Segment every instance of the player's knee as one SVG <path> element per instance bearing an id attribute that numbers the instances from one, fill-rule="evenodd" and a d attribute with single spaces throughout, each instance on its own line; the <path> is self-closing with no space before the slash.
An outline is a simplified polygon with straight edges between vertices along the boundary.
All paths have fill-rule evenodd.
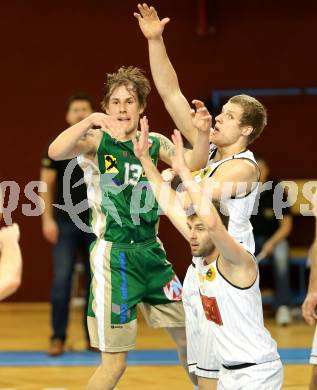
<path id="1" fill-rule="evenodd" d="M 216 390 L 217 388 L 218 380 L 216 379 L 210 378 L 206 378 L 198 377 L 199 390 Z"/>
<path id="2" fill-rule="evenodd" d="M 103 372 L 103 374 L 112 385 L 115 386 L 118 381 L 123 374 L 127 366 L 126 361 L 125 359 L 119 358 L 114 358 L 108 360 L 102 364 L 101 369 Z"/>

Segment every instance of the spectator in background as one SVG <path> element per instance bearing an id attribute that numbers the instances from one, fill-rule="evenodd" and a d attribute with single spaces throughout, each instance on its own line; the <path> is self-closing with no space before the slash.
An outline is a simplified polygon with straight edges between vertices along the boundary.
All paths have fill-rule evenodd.
<path id="1" fill-rule="evenodd" d="M 315 238 L 312 246 L 310 250 L 309 256 L 311 267 L 310 275 L 308 292 L 305 300 L 302 307 L 302 313 L 304 318 L 308 324 L 312 326 L 316 325 L 317 319 L 316 309 L 317 305 L 317 217 L 315 223 Z M 312 375 L 309 390 L 317 390 L 317 328 L 316 328 L 314 337 L 310 359 L 310 363 L 313 367 Z"/>
<path id="2" fill-rule="evenodd" d="M 289 207 L 286 207 L 281 210 L 283 215 L 282 219 L 277 219 L 273 206 L 273 199 L 274 191 L 279 184 L 273 181 L 272 188 L 258 193 L 258 199 L 255 203 L 255 207 L 259 208 L 254 210 L 251 220 L 255 241 L 255 253 L 258 259 L 270 258 L 273 262 L 274 284 L 274 306 L 276 313 L 276 320 L 277 324 L 284 326 L 288 325 L 291 321 L 291 313 L 289 308 L 290 302 L 290 289 L 289 266 L 289 246 L 287 240 L 292 228 L 292 218 Z M 257 161 L 260 169 L 260 181 L 262 185 L 269 180 L 269 167 L 264 159 L 258 157 Z"/>
<path id="3" fill-rule="evenodd" d="M 52 334 L 48 354 L 53 357 L 63 354 L 69 315 L 69 306 L 71 295 L 71 285 L 76 259 L 79 251 L 83 260 L 85 272 L 85 310 L 83 317 L 87 348 L 90 346 L 89 337 L 86 320 L 89 293 L 90 279 L 89 248 L 94 238 L 94 234 L 84 232 L 74 223 L 69 214 L 69 210 L 65 211 L 52 206 L 53 204 L 64 205 L 64 200 L 65 179 L 68 180 L 69 190 L 73 206 L 87 199 L 87 190 L 83 180 L 83 174 L 81 168 L 76 164 L 70 178 L 63 177 L 68 163 L 72 160 L 54 161 L 49 158 L 46 149 L 46 154 L 42 161 L 42 165 L 40 174 L 41 180 L 47 184 L 47 192 L 40 193 L 45 203 L 45 209 L 42 215 L 42 231 L 44 236 L 53 246 L 53 278 L 51 296 L 51 308 Z M 66 109 L 66 122 L 71 126 L 81 121 L 94 111 L 94 104 L 90 97 L 83 94 L 79 94 L 69 97 Z M 88 203 L 85 211 L 79 214 L 80 219 L 88 226 L 89 220 Z M 75 184 L 81 181 L 80 185 Z"/>
<path id="4" fill-rule="evenodd" d="M 4 227 L 0 229 L 0 300 L 4 299 L 15 292 L 21 284 L 22 268 L 22 259 L 20 247 L 18 242 L 20 234 L 18 224 L 13 224 L 12 226 Z"/>

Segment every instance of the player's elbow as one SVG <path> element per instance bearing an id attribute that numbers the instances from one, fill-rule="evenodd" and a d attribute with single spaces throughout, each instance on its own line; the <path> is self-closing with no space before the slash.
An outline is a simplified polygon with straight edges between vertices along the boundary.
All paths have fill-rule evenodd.
<path id="1" fill-rule="evenodd" d="M 56 161 L 61 160 L 64 158 L 62 157 L 59 149 L 57 145 L 53 142 L 54 143 L 50 144 L 48 151 L 48 155 L 51 159 Z"/>

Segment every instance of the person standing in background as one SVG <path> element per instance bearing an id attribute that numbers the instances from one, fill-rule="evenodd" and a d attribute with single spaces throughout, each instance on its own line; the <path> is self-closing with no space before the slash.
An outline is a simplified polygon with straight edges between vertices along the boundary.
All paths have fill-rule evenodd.
<path id="1" fill-rule="evenodd" d="M 268 258 L 272 259 L 273 264 L 274 282 L 274 304 L 276 321 L 278 325 L 285 326 L 292 322 L 291 313 L 289 308 L 291 295 L 290 288 L 289 261 L 289 245 L 287 239 L 292 229 L 293 219 L 289 207 L 282 208 L 282 218 L 278 220 L 274 210 L 274 192 L 283 190 L 274 180 L 270 189 L 258 193 L 258 201 L 255 202 L 257 208 L 256 213 L 251 216 L 256 249 L 255 253 L 260 263 L 261 270 L 261 259 Z M 262 158 L 256 158 L 260 169 L 260 182 L 264 185 L 269 179 L 269 167 L 266 161 Z M 284 192 L 283 199 L 287 195 Z"/>
<path id="2" fill-rule="evenodd" d="M 85 310 L 83 316 L 87 349 L 90 345 L 86 319 L 90 281 L 89 248 L 94 238 L 93 234 L 82 231 L 73 221 L 69 214 L 70 210 L 64 210 L 54 207 L 52 204 L 63 205 L 66 182 L 69 188 L 72 204 L 76 205 L 81 202 L 87 200 L 86 186 L 84 183 L 82 170 L 76 163 L 71 173 L 70 178 L 64 177 L 65 171 L 71 160 L 55 161 L 49 158 L 47 151 L 42 161 L 40 176 L 41 181 L 47 184 L 47 192 L 40 193 L 45 203 L 45 209 L 42 215 L 42 232 L 47 241 L 53 244 L 53 277 L 51 295 L 51 319 L 52 333 L 48 352 L 49 356 L 58 356 L 64 353 L 64 346 L 66 339 L 69 314 L 69 306 L 71 295 L 71 286 L 75 263 L 79 252 L 83 260 L 85 272 Z M 72 95 L 68 100 L 66 108 L 66 122 L 71 126 L 79 122 L 94 112 L 94 103 L 91 98 L 83 94 Z M 85 225 L 89 225 L 88 203 L 83 212 L 78 215 Z"/>

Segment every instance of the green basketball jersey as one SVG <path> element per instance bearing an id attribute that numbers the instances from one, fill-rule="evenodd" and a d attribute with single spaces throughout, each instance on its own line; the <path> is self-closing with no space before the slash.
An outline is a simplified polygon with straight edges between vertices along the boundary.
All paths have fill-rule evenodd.
<path id="1" fill-rule="evenodd" d="M 141 164 L 134 154 L 132 140 L 122 142 L 112 138 L 109 134 L 103 133 L 94 163 L 84 167 L 81 163 L 84 170 L 90 208 L 90 223 L 93 231 L 98 237 L 108 241 L 126 243 L 145 241 L 156 236 L 156 227 L 158 220 L 158 206 Z M 159 139 L 151 135 L 148 141 L 152 144 L 149 150 L 153 163 L 157 164 L 160 145 Z"/>

